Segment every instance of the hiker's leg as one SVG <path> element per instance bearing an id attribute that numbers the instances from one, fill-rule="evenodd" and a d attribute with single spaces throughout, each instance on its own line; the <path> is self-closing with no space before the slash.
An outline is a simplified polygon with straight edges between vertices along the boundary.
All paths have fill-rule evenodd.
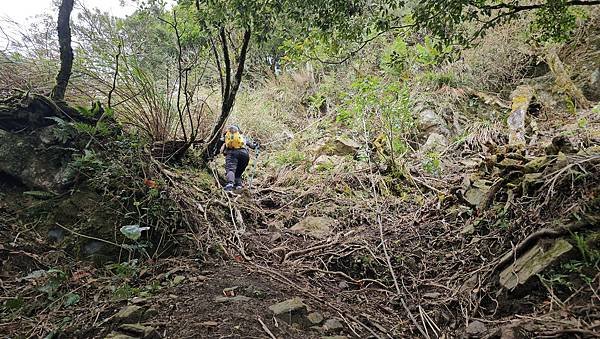
<path id="1" fill-rule="evenodd" d="M 249 162 L 249 155 L 248 151 L 244 149 L 244 150 L 235 151 L 237 152 L 237 169 L 235 175 L 235 185 L 238 186 L 242 186 L 242 176 Z"/>
<path id="2" fill-rule="evenodd" d="M 238 159 L 235 153 L 237 153 L 234 151 L 228 151 L 226 158 L 225 166 L 226 172 L 226 176 L 227 184 L 229 185 L 233 185 L 235 180 L 235 176 L 238 165 Z"/>

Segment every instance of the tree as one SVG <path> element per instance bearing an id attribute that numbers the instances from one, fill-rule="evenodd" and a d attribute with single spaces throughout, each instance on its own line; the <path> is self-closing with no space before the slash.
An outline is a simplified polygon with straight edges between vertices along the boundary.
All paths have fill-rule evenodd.
<path id="1" fill-rule="evenodd" d="M 57 31 L 58 31 L 59 44 L 60 48 L 60 69 L 56 79 L 56 84 L 53 88 L 51 97 L 55 101 L 64 101 L 65 92 L 68 85 L 72 70 L 73 60 L 74 57 L 71 42 L 70 16 L 74 5 L 74 0 L 62 0 L 59 10 Z"/>
<path id="2" fill-rule="evenodd" d="M 221 92 L 221 106 L 220 113 L 209 136 L 205 140 L 204 155 L 209 158 L 215 154 L 219 136 L 231 112 L 243 78 L 249 49 L 253 43 L 260 46 L 274 36 L 285 36 L 293 25 L 296 38 L 319 32 L 329 34 L 335 31 L 340 38 L 354 38 L 360 35 L 364 28 L 359 19 L 366 13 L 387 17 L 387 11 L 394 8 L 396 1 L 384 0 L 380 1 L 348 0 L 326 2 L 315 0 L 258 0 L 254 1 L 240 0 L 181 0 L 179 5 L 196 10 L 199 26 L 205 34 L 205 41 L 212 52 L 212 57 L 218 73 Z"/>
<path id="3" fill-rule="evenodd" d="M 512 0 L 507 1 L 485 0 L 422 0 L 415 7 L 413 15 L 418 27 L 426 29 L 446 42 L 467 45 L 475 39 L 484 35 L 488 29 L 516 18 L 521 13 L 532 11 L 536 11 L 537 18 L 536 23 L 544 38 L 551 39 L 564 40 L 575 26 L 574 23 L 576 18 L 572 11 L 572 7 L 600 5 L 600 1 L 592 0 L 547 0 L 535 2 Z"/>

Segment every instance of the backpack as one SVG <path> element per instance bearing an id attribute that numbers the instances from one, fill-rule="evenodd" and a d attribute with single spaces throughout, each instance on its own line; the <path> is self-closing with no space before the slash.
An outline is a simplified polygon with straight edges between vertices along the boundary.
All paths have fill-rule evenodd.
<path id="1" fill-rule="evenodd" d="M 245 145 L 245 141 L 243 135 L 238 131 L 233 133 L 229 131 L 228 130 L 225 136 L 225 144 L 226 148 L 231 149 L 239 149 L 244 147 Z"/>

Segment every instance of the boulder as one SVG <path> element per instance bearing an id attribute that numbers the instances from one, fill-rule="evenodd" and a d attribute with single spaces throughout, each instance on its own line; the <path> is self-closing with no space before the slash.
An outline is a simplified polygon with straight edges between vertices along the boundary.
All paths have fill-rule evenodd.
<path id="1" fill-rule="evenodd" d="M 435 152 L 439 153 L 443 152 L 446 148 L 448 144 L 447 138 L 443 135 L 436 133 L 430 133 L 424 145 L 420 147 L 420 151 L 424 153 L 431 152 Z"/>
<path id="2" fill-rule="evenodd" d="M 434 111 L 430 109 L 424 109 L 417 114 L 417 119 L 418 125 L 420 132 L 424 134 L 435 133 L 445 135 L 449 135 L 448 127 L 444 119 Z"/>
<path id="3" fill-rule="evenodd" d="M 289 229 L 290 231 L 298 234 L 311 236 L 320 239 L 325 238 L 331 234 L 331 227 L 335 221 L 331 219 L 326 217 L 317 217 L 309 216 L 304 219 L 293 226 Z"/>
<path id="4" fill-rule="evenodd" d="M 573 247 L 570 243 L 563 239 L 557 239 L 549 246 L 545 246 L 538 244 L 521 256 L 511 265 L 505 269 L 500 274 L 500 284 L 507 289 L 512 289 L 529 281 L 529 279 L 535 276 L 550 266 L 562 256 L 570 251 Z"/>
<path id="5" fill-rule="evenodd" d="M 360 149 L 361 145 L 348 137 L 344 136 L 338 136 L 331 142 L 332 150 L 332 155 L 337 155 L 341 156 L 348 155 L 354 155 Z"/>
<path id="6" fill-rule="evenodd" d="M 0 129 L 0 173 L 3 173 L 16 180 L 27 187 L 34 190 L 41 190 L 53 192 L 62 192 L 69 184 L 70 172 L 68 167 L 68 163 L 70 156 L 67 152 L 54 148 L 46 148 L 41 140 L 34 135 L 22 135 L 5 131 Z"/>

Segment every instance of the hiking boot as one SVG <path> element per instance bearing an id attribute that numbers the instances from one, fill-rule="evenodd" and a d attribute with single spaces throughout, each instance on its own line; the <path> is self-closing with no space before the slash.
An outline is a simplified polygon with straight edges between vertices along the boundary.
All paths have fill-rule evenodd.
<path id="1" fill-rule="evenodd" d="M 233 191 L 234 187 L 234 185 L 232 184 L 228 184 L 224 187 L 224 191 L 229 192 Z"/>
<path id="2" fill-rule="evenodd" d="M 243 188 L 243 186 L 241 185 L 236 185 L 234 189 L 235 190 L 242 190 Z"/>

